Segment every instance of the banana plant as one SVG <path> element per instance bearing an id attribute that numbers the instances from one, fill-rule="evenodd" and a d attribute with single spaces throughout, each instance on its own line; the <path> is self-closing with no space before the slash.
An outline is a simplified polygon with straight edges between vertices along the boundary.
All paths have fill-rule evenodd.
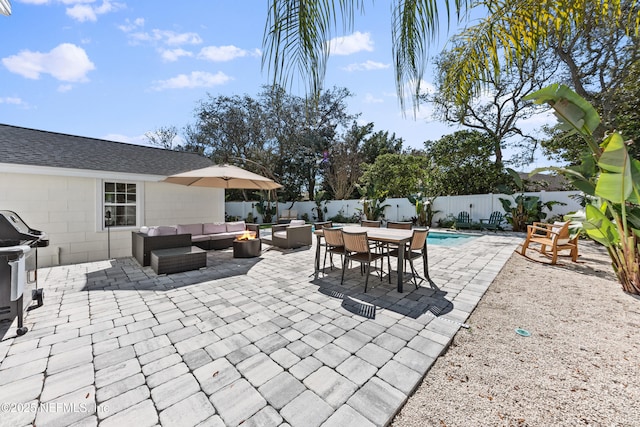
<path id="1" fill-rule="evenodd" d="M 579 166 L 564 168 L 543 168 L 547 170 L 555 170 L 570 179 L 575 186 L 589 196 L 592 203 L 587 205 L 585 209 L 586 218 L 583 224 L 584 229 L 589 237 L 607 248 L 614 271 L 624 291 L 633 294 L 640 294 L 640 161 L 629 156 L 626 143 L 618 132 L 608 133 L 600 143 L 592 136 L 600 123 L 600 117 L 592 105 L 566 86 L 555 84 L 538 91 L 524 98 L 538 104 L 547 103 L 553 108 L 564 129 L 573 134 L 579 134 L 586 142 L 588 150 Z"/>

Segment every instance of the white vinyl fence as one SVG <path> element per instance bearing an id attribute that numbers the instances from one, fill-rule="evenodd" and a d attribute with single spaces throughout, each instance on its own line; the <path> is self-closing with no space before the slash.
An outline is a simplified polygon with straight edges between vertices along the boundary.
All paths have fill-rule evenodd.
<path id="1" fill-rule="evenodd" d="M 473 222 L 477 222 L 481 219 L 488 218 L 493 211 L 498 211 L 505 213 L 499 199 L 504 198 L 513 200 L 514 196 L 502 194 L 485 194 L 483 195 L 448 196 L 440 196 L 435 199 L 433 209 L 438 212 L 434 215 L 433 226 L 437 224 L 438 219 L 444 218 L 450 215 L 457 216 L 460 211 L 468 211 Z M 545 210 L 549 217 L 555 215 L 562 215 L 574 212 L 581 209 L 578 198 L 571 198 L 582 193 L 578 191 L 562 191 L 552 192 L 542 191 L 524 193 L 528 195 L 539 196 L 542 202 L 554 201 L 567 203 L 563 206 L 555 205 L 551 212 Z M 415 207 L 405 198 L 390 198 L 385 200 L 384 204 L 389 205 L 384 212 L 386 221 L 410 221 L 415 214 Z M 325 220 L 339 214 L 349 218 L 358 213 L 363 208 L 360 200 L 333 200 L 321 204 L 328 209 L 324 216 Z M 258 222 L 263 222 L 255 207 L 255 202 L 225 202 L 225 215 L 236 216 L 244 220 L 251 212 Z M 313 201 L 297 201 L 278 204 L 278 212 L 288 209 L 297 210 L 299 219 L 306 213 L 310 222 L 317 221 L 316 205 Z M 275 216 L 272 222 L 277 222 Z"/>

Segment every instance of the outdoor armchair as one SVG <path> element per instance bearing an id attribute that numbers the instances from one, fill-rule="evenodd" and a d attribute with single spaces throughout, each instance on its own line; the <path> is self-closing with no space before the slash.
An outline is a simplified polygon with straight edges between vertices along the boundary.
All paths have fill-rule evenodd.
<path id="1" fill-rule="evenodd" d="M 311 246 L 312 242 L 312 224 L 307 224 L 302 220 L 292 220 L 290 224 L 274 225 L 272 228 L 272 245 L 285 249 L 296 248 L 304 246 Z"/>
<path id="2" fill-rule="evenodd" d="M 527 236 L 521 250 L 520 254 L 526 257 L 526 253 L 527 249 L 537 250 L 545 256 L 549 256 L 548 251 L 551 251 L 551 264 L 556 264 L 559 250 L 569 250 L 573 262 L 577 262 L 578 252 L 578 236 L 571 237 L 569 230 L 569 226 L 570 222 L 566 222 L 556 222 L 552 224 L 538 222 L 534 222 L 532 225 L 528 225 Z M 539 244 L 539 248 L 530 247 L 531 244 Z"/>
<path id="3" fill-rule="evenodd" d="M 468 228 L 469 230 L 472 226 L 472 222 L 469 213 L 465 211 L 461 211 L 458 215 L 458 216 L 455 222 L 455 228 L 458 229 Z"/>
<path id="4" fill-rule="evenodd" d="M 490 218 L 486 219 L 480 219 L 481 228 L 497 231 L 498 229 L 502 231 L 501 223 L 503 222 L 504 218 L 502 213 L 498 211 L 491 212 Z"/>
<path id="5" fill-rule="evenodd" d="M 382 258 L 388 254 L 386 253 L 374 252 L 370 248 L 366 230 L 365 232 L 350 233 L 346 232 L 342 233 L 344 244 L 344 258 L 341 284 L 344 283 L 344 275 L 349 261 L 355 261 L 361 263 L 361 267 L 366 265 L 365 294 L 367 290 L 368 281 L 371 269 L 371 264 L 381 260 L 380 276 L 380 280 L 382 280 L 384 263 Z"/>

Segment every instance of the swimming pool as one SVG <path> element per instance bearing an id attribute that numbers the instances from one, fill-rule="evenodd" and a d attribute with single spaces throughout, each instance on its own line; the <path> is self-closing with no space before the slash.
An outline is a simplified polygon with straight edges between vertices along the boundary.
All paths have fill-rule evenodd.
<path id="1" fill-rule="evenodd" d="M 472 239 L 479 237 L 475 235 L 466 234 L 450 232 L 444 232 L 430 231 L 428 235 L 427 243 L 431 245 L 448 246 L 454 246 L 462 244 L 468 242 Z"/>

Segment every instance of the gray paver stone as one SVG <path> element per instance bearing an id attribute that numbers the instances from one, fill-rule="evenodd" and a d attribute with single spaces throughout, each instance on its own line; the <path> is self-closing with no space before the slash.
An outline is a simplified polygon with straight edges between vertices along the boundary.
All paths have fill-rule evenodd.
<path id="1" fill-rule="evenodd" d="M 240 378 L 240 374 L 233 365 L 229 363 L 225 358 L 220 358 L 195 370 L 193 373 L 200 385 L 203 391 L 209 395 L 213 394 L 222 388 L 234 382 Z"/>
<path id="2" fill-rule="evenodd" d="M 99 355 L 94 358 L 94 365 L 96 370 L 100 370 L 108 367 L 122 362 L 128 360 L 135 358 L 135 352 L 133 346 L 128 346 L 119 348 L 103 354 Z"/>
<path id="3" fill-rule="evenodd" d="M 153 333 L 150 328 L 146 328 L 148 329 L 144 329 L 129 333 L 125 335 L 118 337 L 118 340 L 121 346 L 123 347 L 135 344 L 149 339 L 154 337 Z"/>
<path id="4" fill-rule="evenodd" d="M 346 403 L 377 425 L 382 426 L 387 425 L 395 414 L 397 410 L 407 397 L 404 394 L 379 378 L 374 377 L 355 393 Z"/>
<path id="5" fill-rule="evenodd" d="M 370 336 L 356 330 L 350 330 L 335 340 L 333 343 L 343 348 L 349 352 L 354 353 L 364 346 L 371 340 Z"/>
<path id="6" fill-rule="evenodd" d="M 281 414 L 286 421 L 293 427 L 319 427 L 333 412 L 331 406 L 311 391 L 307 390 L 301 394 L 281 410 Z"/>
<path id="7" fill-rule="evenodd" d="M 144 354 L 138 357 L 139 362 L 144 365 L 151 363 L 157 360 L 168 356 L 177 353 L 173 345 L 167 345 L 167 346 Z"/>
<path id="8" fill-rule="evenodd" d="M 315 372 L 310 375 L 304 380 L 304 384 L 311 390 L 334 408 L 338 408 L 357 390 L 358 386 L 330 368 L 323 366 Z"/>
<path id="9" fill-rule="evenodd" d="M 25 378 L 0 386 L 0 403 L 22 403 L 30 401 L 36 398 L 40 395 L 44 381 L 44 373 L 40 373 L 35 375 Z"/>
<path id="10" fill-rule="evenodd" d="M 374 366 L 360 358 L 356 356 L 352 356 L 336 368 L 337 371 L 354 383 L 360 386 L 370 379 L 374 375 L 375 375 L 378 369 Z"/>
<path id="11" fill-rule="evenodd" d="M 44 358 L 3 370 L 0 373 L 0 386 L 12 382 L 40 373 L 44 372 L 46 368 L 48 360 Z"/>
<path id="12" fill-rule="evenodd" d="M 134 349 L 137 355 L 140 356 L 172 345 L 169 339 L 166 335 L 162 335 L 134 344 Z"/>
<path id="13" fill-rule="evenodd" d="M 330 416 L 322 426 L 325 427 L 376 427 L 373 423 L 349 406 L 345 404 L 340 407 L 334 414 Z"/>
<path id="14" fill-rule="evenodd" d="M 41 403 L 48 405 L 51 410 L 45 411 L 38 411 L 36 418 L 35 425 L 53 427 L 61 427 L 69 425 L 96 413 L 95 395 L 95 388 L 92 386 L 88 386 L 65 395 L 56 398 L 50 401 Z M 63 410 L 63 408 L 73 408 L 70 410 Z"/>
<path id="15" fill-rule="evenodd" d="M 116 382 L 141 372 L 141 368 L 137 359 L 133 358 L 115 365 L 112 365 L 95 373 L 95 381 L 96 387 L 100 388 Z"/>
<path id="16" fill-rule="evenodd" d="M 220 340 L 220 339 L 214 332 L 208 331 L 210 332 L 201 333 L 192 337 L 188 338 L 177 343 L 175 345 L 176 350 L 182 355 L 195 350 L 206 347 Z"/>
<path id="17" fill-rule="evenodd" d="M 330 343 L 316 351 L 313 355 L 315 357 L 321 361 L 328 366 L 334 368 L 340 364 L 350 356 L 349 352 L 334 344 Z"/>
<path id="18" fill-rule="evenodd" d="M 285 348 L 281 348 L 270 354 L 270 357 L 275 361 L 281 366 L 287 369 L 302 360 L 296 355 L 287 349 Z"/>
<path id="19" fill-rule="evenodd" d="M 139 373 L 113 383 L 101 388 L 98 388 L 96 392 L 96 399 L 98 403 L 100 403 L 110 399 L 118 395 L 123 394 L 145 383 L 144 375 Z"/>
<path id="20" fill-rule="evenodd" d="M 306 390 L 306 387 L 298 380 L 289 373 L 283 372 L 278 375 L 259 387 L 259 391 L 273 407 L 279 410 L 304 391 Z"/>
<path id="21" fill-rule="evenodd" d="M 398 389 L 407 395 L 413 392 L 423 377 L 417 372 L 394 360 L 391 360 L 377 372 L 377 376 Z"/>
<path id="22" fill-rule="evenodd" d="M 379 368 L 381 367 L 388 361 L 393 357 L 393 353 L 377 345 L 369 343 L 360 350 L 355 355 L 359 357 L 373 365 Z"/>
<path id="23" fill-rule="evenodd" d="M 211 394 L 210 400 L 224 421 L 226 425 L 235 426 L 248 419 L 268 404 L 257 390 L 251 386 L 251 384 L 244 379 L 240 379 L 235 382 L 226 386 L 212 395 Z"/>
<path id="24" fill-rule="evenodd" d="M 203 349 L 198 349 L 187 353 L 182 356 L 182 358 L 189 368 L 189 369 L 193 371 L 206 364 L 213 360 L 209 354 Z"/>
<path id="25" fill-rule="evenodd" d="M 204 393 L 199 392 L 169 407 L 160 413 L 160 423 L 165 426 L 194 426 L 215 414 L 215 410 Z"/>
<path id="26" fill-rule="evenodd" d="M 175 353 L 170 355 L 154 361 L 147 364 L 143 366 L 142 371 L 145 376 L 148 376 L 177 364 L 182 363 L 182 358 L 177 354 Z"/>
<path id="27" fill-rule="evenodd" d="M 437 358 L 441 354 L 444 349 L 444 345 L 441 344 L 424 337 L 420 336 L 415 336 L 408 344 L 407 346 L 415 350 L 428 356 L 433 358 Z"/>
<path id="28" fill-rule="evenodd" d="M 385 332 L 374 338 L 372 342 L 377 345 L 385 349 L 394 353 L 398 351 L 406 345 L 406 341 L 393 335 L 389 334 Z"/>
<path id="29" fill-rule="evenodd" d="M 283 371 L 283 368 L 275 362 L 264 353 L 259 353 L 237 364 L 237 368 L 243 375 L 253 386 L 258 387 L 278 374 Z"/>
<path id="30" fill-rule="evenodd" d="M 401 363 L 422 375 L 424 375 L 432 364 L 435 362 L 435 358 L 427 356 L 421 353 L 409 348 L 403 348 L 392 358 Z"/>
<path id="31" fill-rule="evenodd" d="M 51 350 L 51 346 L 46 346 L 39 348 L 35 349 L 24 354 L 18 354 L 7 356 L 2 362 L 0 366 L 2 370 L 17 366 L 32 361 L 48 357 Z"/>
<path id="32" fill-rule="evenodd" d="M 297 379 L 302 380 L 310 374 L 318 369 L 322 366 L 322 362 L 319 360 L 311 356 L 303 359 L 295 365 L 289 369 L 289 372 L 297 378 Z"/>
<path id="33" fill-rule="evenodd" d="M 148 399 L 123 411 L 113 415 L 101 421 L 100 427 L 121 427 L 125 426 L 148 427 L 154 426 L 158 421 L 158 414 L 151 400 Z"/>
<path id="34" fill-rule="evenodd" d="M 48 401 L 94 383 L 94 369 L 93 364 L 89 363 L 81 366 L 69 369 L 53 375 L 48 376 L 45 381 L 44 387 L 39 400 Z"/>
<path id="35" fill-rule="evenodd" d="M 145 384 L 121 394 L 116 396 L 108 400 L 101 404 L 101 407 L 106 409 L 103 411 L 98 411 L 98 418 L 103 419 L 113 414 L 118 413 L 147 399 L 150 397 L 149 389 Z"/>
<path id="36" fill-rule="evenodd" d="M 190 371 L 189 370 L 185 363 L 180 362 L 180 363 L 171 365 L 166 368 L 154 373 L 146 378 L 146 382 L 149 387 L 154 388 L 163 384 Z"/>
<path id="37" fill-rule="evenodd" d="M 273 407 L 267 406 L 254 415 L 248 420 L 242 423 L 242 427 L 276 427 L 281 425 L 283 419 L 280 415 Z"/>
<path id="38" fill-rule="evenodd" d="M 195 378 L 189 373 L 188 373 L 162 384 L 152 390 L 151 393 L 152 398 L 156 406 L 160 411 L 199 391 L 200 388 Z"/>

